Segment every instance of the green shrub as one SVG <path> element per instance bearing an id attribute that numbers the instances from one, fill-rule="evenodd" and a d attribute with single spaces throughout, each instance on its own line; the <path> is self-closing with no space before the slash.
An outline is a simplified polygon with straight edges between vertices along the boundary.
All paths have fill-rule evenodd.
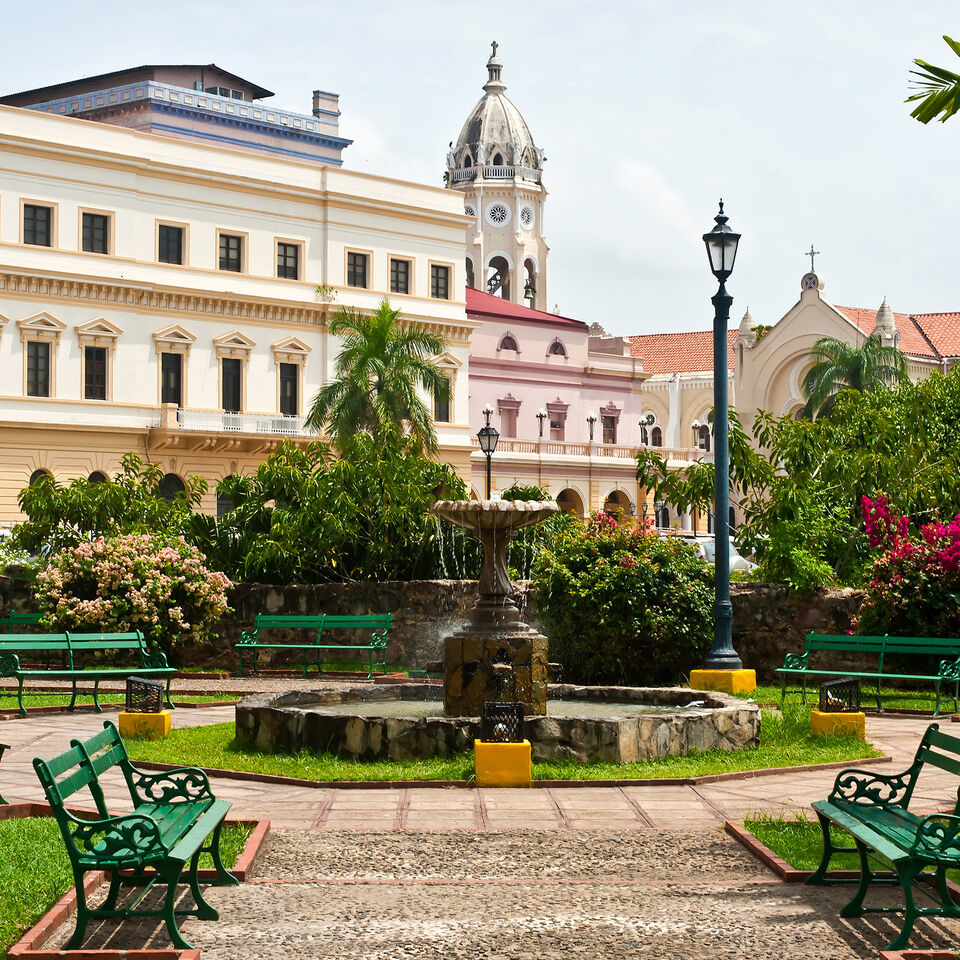
<path id="1" fill-rule="evenodd" d="M 605 514 L 594 514 L 586 524 L 567 524 L 540 553 L 534 568 L 535 598 L 541 623 L 550 641 L 550 657 L 564 664 L 564 680 L 581 683 L 643 685 L 673 683 L 702 660 L 712 641 L 713 576 L 711 570 L 697 555 L 695 549 L 674 538 L 660 538 L 646 526 L 630 527 Z"/>
<path id="2" fill-rule="evenodd" d="M 198 550 L 181 539 L 172 540 L 144 535 L 124 535 L 80 544 L 54 556 L 47 568 L 38 573 L 34 590 L 39 610 L 60 629 L 123 632 L 137 629 L 166 652 L 183 642 L 205 639 L 229 608 L 225 593 L 232 583 L 223 573 L 208 571 Z"/>

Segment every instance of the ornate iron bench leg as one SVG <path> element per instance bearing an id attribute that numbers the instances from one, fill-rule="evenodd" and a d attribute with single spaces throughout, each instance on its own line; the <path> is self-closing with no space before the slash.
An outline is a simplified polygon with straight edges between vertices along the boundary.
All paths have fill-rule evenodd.
<path id="1" fill-rule="evenodd" d="M 74 866 L 74 883 L 76 895 L 77 912 L 76 926 L 73 934 L 63 949 L 68 950 L 75 950 L 80 948 L 83 940 L 89 918 L 91 913 L 87 905 L 84 887 L 84 871 Z"/>
<path id="2" fill-rule="evenodd" d="M 216 885 L 227 886 L 239 885 L 240 881 L 228 871 L 222 861 L 220 849 L 220 838 L 223 825 L 223 820 L 212 833 L 208 846 L 202 848 L 201 852 L 209 852 L 217 872 Z"/>
<path id="3" fill-rule="evenodd" d="M 24 706 L 22 697 L 23 693 L 23 677 L 18 677 L 18 684 L 17 697 L 20 717 L 27 717 L 27 712 Z"/>
<path id="4" fill-rule="evenodd" d="M 161 913 L 165 923 L 168 934 L 174 945 L 181 950 L 193 950 L 193 946 L 182 936 L 177 924 L 175 906 L 177 893 L 176 888 L 182 872 L 182 865 L 167 863 L 158 868 L 161 879 L 168 885 Z"/>
<path id="5" fill-rule="evenodd" d="M 218 911 L 206 901 L 199 886 L 198 867 L 201 851 L 199 850 L 191 857 L 190 869 L 188 875 L 188 880 L 191 892 L 198 908 L 196 915 L 200 920 L 216 920 L 220 917 Z"/>
<path id="6" fill-rule="evenodd" d="M 848 853 L 855 852 L 855 848 L 838 847 L 834 844 L 830 831 L 831 821 L 818 811 L 817 814 L 823 838 L 823 853 L 821 861 L 815 872 L 806 880 L 806 884 L 817 885 L 827 883 L 826 876 L 832 856 L 836 853 Z"/>
<path id="7" fill-rule="evenodd" d="M 916 920 L 920 913 L 914 902 L 913 891 L 913 882 L 923 870 L 923 864 L 908 863 L 897 866 L 896 870 L 899 877 L 904 896 L 905 914 L 903 923 L 900 933 L 885 949 L 889 950 L 899 950 L 906 946 Z"/>
<path id="8" fill-rule="evenodd" d="M 99 684 L 100 680 L 99 677 L 94 680 L 94 686 L 93 697 L 95 712 L 100 713 L 102 712 L 102 708 L 99 702 Z"/>
<path id="9" fill-rule="evenodd" d="M 864 914 L 863 901 L 873 878 L 873 873 L 869 864 L 867 848 L 863 842 L 855 838 L 856 847 L 859 855 L 861 868 L 859 885 L 854 896 L 840 911 L 840 916 L 845 918 L 858 917 Z"/>
<path id="10" fill-rule="evenodd" d="M 171 689 L 172 677 L 168 676 L 166 680 L 165 703 L 166 707 L 171 710 L 176 709 L 171 699 Z"/>

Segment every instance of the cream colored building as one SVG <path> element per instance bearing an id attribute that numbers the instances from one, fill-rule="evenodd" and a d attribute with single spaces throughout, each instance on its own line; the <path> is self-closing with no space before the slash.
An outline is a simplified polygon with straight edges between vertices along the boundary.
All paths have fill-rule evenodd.
<path id="1" fill-rule="evenodd" d="M 154 119 L 147 133 L 99 115 L 85 120 L 81 108 L 60 110 L 55 96 L 32 98 L 47 105 L 0 107 L 0 522 L 18 519 L 17 494 L 37 471 L 49 471 L 60 481 L 100 474 L 111 478 L 127 450 L 161 465 L 172 491 L 186 474 L 200 474 L 212 484 L 204 509 L 216 509 L 215 481 L 231 473 L 250 471 L 286 437 L 305 444 L 304 415 L 315 392 L 330 379 L 337 346 L 326 333 L 327 318 L 338 305 L 373 311 L 384 296 L 409 319 L 444 334 L 450 346 L 439 362 L 450 370 L 454 391 L 447 417 L 438 427 L 442 455 L 469 483 L 473 425 L 468 423 L 468 345 L 475 322 L 464 310 L 463 201 L 451 191 L 340 169 L 335 118 L 320 133 L 314 117 L 273 111 L 215 85 L 213 94 L 184 86 L 158 82 L 143 95 L 170 106 L 169 96 L 194 97 L 189 132 L 176 133 Z M 246 110 L 249 117 L 225 126 L 196 119 L 213 104 L 218 112 Z M 209 133 L 212 128 L 230 133 L 223 143 Z M 136 79 L 115 89 L 136 90 Z"/>

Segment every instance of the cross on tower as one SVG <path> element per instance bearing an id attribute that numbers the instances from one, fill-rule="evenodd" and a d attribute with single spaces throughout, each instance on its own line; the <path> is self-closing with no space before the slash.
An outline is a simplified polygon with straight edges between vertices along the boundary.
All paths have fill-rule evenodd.
<path id="1" fill-rule="evenodd" d="M 811 244 L 811 248 L 804 255 L 810 256 L 811 262 L 811 266 L 810 271 L 811 273 L 815 272 L 814 265 L 814 257 L 820 254 L 820 251 L 815 251 L 813 244 Z"/>
<path id="2" fill-rule="evenodd" d="M 492 57 L 496 57 L 498 45 L 498 42 L 495 41 L 491 43 L 492 51 Z"/>

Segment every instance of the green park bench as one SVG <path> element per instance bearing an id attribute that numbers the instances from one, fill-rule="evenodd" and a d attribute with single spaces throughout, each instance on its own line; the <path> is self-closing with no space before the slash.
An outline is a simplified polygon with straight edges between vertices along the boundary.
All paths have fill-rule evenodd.
<path id="1" fill-rule="evenodd" d="M 873 882 L 900 883 L 904 899 L 904 919 L 900 933 L 885 949 L 898 951 L 906 945 L 916 919 L 922 916 L 960 917 L 960 907 L 952 900 L 946 878 L 946 870 L 960 868 L 960 797 L 951 814 L 916 815 L 907 809 L 919 775 L 927 763 L 960 777 L 960 739 L 940 732 L 938 723 L 930 725 L 921 741 L 912 765 L 905 772 L 891 776 L 852 768 L 841 771 L 827 800 L 813 802 L 822 829 L 824 846 L 821 864 L 807 882 L 814 885 L 832 882 L 826 875 L 833 854 L 858 852 L 861 868 L 856 894 L 840 911 L 841 917 L 855 917 L 874 912 L 899 912 L 897 908 L 862 906 L 869 887 Z M 847 830 L 854 837 L 854 848 L 835 846 L 830 835 L 831 823 Z M 871 850 L 891 867 L 892 871 L 875 872 L 868 861 Z M 914 900 L 914 887 L 933 898 L 935 906 L 918 908 Z M 917 883 L 922 877 L 934 880 L 933 892 Z"/>
<path id="2" fill-rule="evenodd" d="M 238 677 L 243 675 L 245 650 L 252 652 L 252 667 L 255 675 L 258 671 L 258 650 L 263 649 L 294 649 L 303 651 L 303 675 L 306 679 L 310 651 L 317 651 L 317 670 L 322 668 L 321 650 L 338 650 L 367 651 L 369 660 L 368 678 L 372 678 L 374 665 L 380 666 L 385 673 L 387 637 L 392 621 L 392 614 L 343 616 L 331 615 L 278 615 L 257 613 L 253 628 L 242 632 L 241 639 L 235 646 L 238 652 Z M 346 643 L 326 642 L 324 632 L 350 630 L 366 634 L 366 643 Z M 311 636 L 299 640 L 282 638 L 261 639 L 261 632 L 276 630 L 296 631 L 301 634 L 307 630 Z"/>
<path id="3" fill-rule="evenodd" d="M 804 652 L 800 654 L 786 654 L 783 667 L 775 669 L 781 680 L 781 703 L 786 696 L 788 680 L 798 677 L 801 681 L 802 701 L 806 703 L 807 677 L 855 677 L 876 682 L 876 701 L 878 711 L 882 712 L 880 693 L 881 682 L 902 680 L 932 682 L 936 693 L 934 717 L 939 716 L 942 688 L 952 691 L 943 699 L 953 699 L 954 711 L 958 713 L 958 687 L 960 683 L 960 639 L 952 638 L 836 635 L 809 633 L 806 638 Z M 826 654 L 849 653 L 874 658 L 874 668 L 860 671 L 811 664 L 811 654 Z M 901 672 L 884 663 L 888 654 L 903 654 L 913 657 L 927 656 L 941 659 L 936 670 Z"/>
<path id="4" fill-rule="evenodd" d="M 97 712 L 103 712 L 98 699 L 100 680 L 139 676 L 156 677 L 166 680 L 165 698 L 167 707 L 174 708 L 170 699 L 170 683 L 178 670 L 169 666 L 163 652 L 150 650 L 140 630 L 126 633 L 79 633 L 0 635 L 0 677 L 17 679 L 17 699 L 21 717 L 28 715 L 23 702 L 23 684 L 27 678 L 71 681 L 72 696 L 67 710 L 73 710 L 78 695 L 77 680 L 93 681 L 94 706 Z M 66 666 L 55 668 L 25 666 L 21 664 L 21 654 L 50 656 L 51 652 L 61 654 L 65 659 Z M 95 665 L 94 658 L 98 654 L 119 652 L 135 652 L 137 663 L 129 666 Z"/>
<path id="5" fill-rule="evenodd" d="M 37 612 L 17 611 L 12 611 L 7 615 L 0 618 L 0 633 L 10 633 L 19 632 L 23 627 L 39 625 L 41 619 L 43 615 Z"/>
<path id="6" fill-rule="evenodd" d="M 203 920 L 216 920 L 219 914 L 201 895 L 197 871 L 201 853 L 210 853 L 217 872 L 216 884 L 231 885 L 239 882 L 225 869 L 219 851 L 221 829 L 231 802 L 214 798 L 206 773 L 196 768 L 180 768 L 154 773 L 138 769 L 130 762 L 123 742 L 113 724 L 106 720 L 103 731 L 85 742 L 73 738 L 70 749 L 48 761 L 38 758 L 32 761 L 64 840 L 73 871 L 77 905 L 76 929 L 64 950 L 79 949 L 90 918 L 162 917 L 173 944 L 181 950 L 193 949 L 178 930 L 177 915 L 194 915 Z M 122 772 L 134 811 L 114 817 L 108 808 L 99 777 L 116 767 Z M 137 909 L 147 890 L 129 906 L 116 906 L 123 885 L 150 886 L 158 882 L 167 886 L 161 909 Z M 90 908 L 84 888 L 84 874 L 100 870 L 109 872 L 110 887 L 102 906 Z M 175 910 L 176 887 L 188 862 L 187 878 L 197 909 Z M 96 807 L 96 814 L 80 815 L 66 808 L 66 802 L 86 786 Z"/>

